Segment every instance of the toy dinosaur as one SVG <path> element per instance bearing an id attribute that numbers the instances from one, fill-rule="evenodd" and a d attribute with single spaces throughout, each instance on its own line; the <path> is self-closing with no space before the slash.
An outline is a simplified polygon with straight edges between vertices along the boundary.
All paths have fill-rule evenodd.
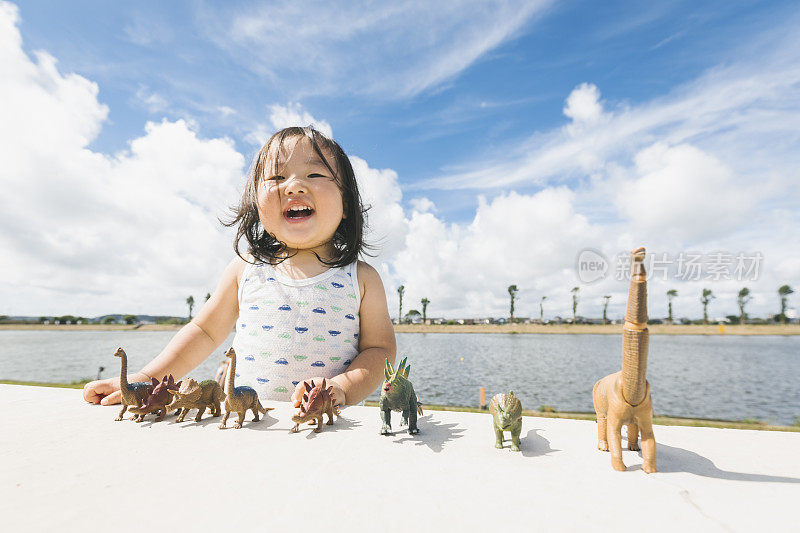
<path id="1" fill-rule="evenodd" d="M 402 425 L 408 425 L 408 433 L 413 435 L 420 433 L 417 424 L 417 414 L 422 415 L 422 408 L 414 391 L 413 385 L 407 380 L 410 370 L 410 365 L 406 366 L 406 358 L 402 359 L 396 371 L 387 358 L 385 362 L 385 380 L 382 386 L 379 404 L 383 425 L 380 431 L 380 435 L 391 435 L 391 411 L 402 411 Z"/>
<path id="2" fill-rule="evenodd" d="M 146 401 L 153 389 L 153 385 L 149 382 L 138 382 L 128 383 L 127 378 L 127 355 L 121 346 L 114 354 L 115 357 L 121 358 L 120 384 L 121 400 L 122 408 L 115 420 L 119 421 L 123 420 L 124 415 L 129 406 L 139 407 Z M 134 415 L 131 419 L 136 419 L 139 415 Z"/>
<path id="3" fill-rule="evenodd" d="M 645 248 L 639 247 L 631 252 L 631 278 L 623 334 L 623 359 L 621 371 L 607 376 L 598 381 L 593 388 L 593 401 L 598 423 L 598 449 L 611 452 L 612 467 L 619 472 L 626 469 L 622 459 L 621 442 L 621 426 L 627 425 L 628 450 L 639 450 L 638 437 L 641 431 L 642 469 L 647 473 L 656 472 L 656 445 L 652 425 L 652 404 L 649 384 L 646 379 L 646 367 L 648 347 L 646 272 L 642 263 L 645 256 Z"/>
<path id="4" fill-rule="evenodd" d="M 152 378 L 153 390 L 144 403 L 138 407 L 131 407 L 129 410 L 137 415 L 136 422 L 142 422 L 148 413 L 158 412 L 156 422 L 163 420 L 167 412 L 166 406 L 171 402 L 172 397 L 169 393 L 170 390 L 177 391 L 182 382 L 175 383 L 173 376 L 170 374 L 159 383 L 157 379 Z"/>
<path id="5" fill-rule="evenodd" d="M 238 413 L 238 420 L 233 427 L 237 429 L 241 428 L 247 411 L 252 409 L 254 416 L 253 421 L 259 421 L 259 413 L 264 413 L 274 408 L 264 408 L 260 403 L 257 393 L 253 388 L 245 386 L 235 387 L 234 384 L 236 361 L 236 355 L 232 346 L 226 353 L 226 357 L 230 358 L 230 364 L 227 371 L 228 372 L 225 391 L 226 396 L 225 401 L 225 413 L 221 422 L 220 429 L 225 429 L 227 420 L 232 411 Z"/>
<path id="6" fill-rule="evenodd" d="M 167 411 L 178 410 L 179 412 L 177 422 L 183 422 L 189 410 L 194 409 L 199 410 L 194 421 L 199 422 L 206 409 L 210 409 L 212 416 L 220 416 L 221 412 L 220 402 L 225 401 L 225 394 L 218 382 L 212 379 L 208 379 L 199 383 L 192 379 L 184 381 L 178 390 L 171 390 L 167 391 L 173 396 L 172 404 L 167 405 Z"/>
<path id="7" fill-rule="evenodd" d="M 504 431 L 509 431 L 511 434 L 512 444 L 510 449 L 513 451 L 519 451 L 520 437 L 522 426 L 522 407 L 520 401 L 511 390 L 508 394 L 498 394 L 493 397 L 489 406 L 489 410 L 493 418 L 493 423 L 496 439 L 495 447 L 499 449 L 503 449 Z"/>
<path id="8" fill-rule="evenodd" d="M 335 422 L 333 417 L 334 413 L 339 416 L 339 409 L 333 405 L 332 391 L 333 387 L 326 387 L 326 380 L 323 378 L 322 384 L 317 385 L 311 380 L 311 385 L 304 383 L 306 391 L 303 395 L 299 413 L 291 418 L 295 425 L 291 431 L 298 432 L 301 423 L 308 422 L 313 425 L 316 422 L 316 427 L 313 432 L 320 432 L 323 420 L 323 414 L 328 414 L 328 420 L 327 425 L 331 425 Z"/>

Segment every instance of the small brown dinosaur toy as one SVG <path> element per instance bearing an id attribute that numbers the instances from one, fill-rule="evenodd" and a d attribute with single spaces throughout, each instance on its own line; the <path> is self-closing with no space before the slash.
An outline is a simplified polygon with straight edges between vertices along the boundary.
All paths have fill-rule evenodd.
<path id="1" fill-rule="evenodd" d="M 235 387 L 234 383 L 236 362 L 236 354 L 232 347 L 225 353 L 226 357 L 230 358 L 230 364 L 227 371 L 228 372 L 225 391 L 226 395 L 225 404 L 225 413 L 218 429 L 225 429 L 227 420 L 232 411 L 238 413 L 238 420 L 233 427 L 237 429 L 241 428 L 247 411 L 252 409 L 254 416 L 254 421 L 259 421 L 259 413 L 264 413 L 274 408 L 264 408 L 260 403 L 257 393 L 253 388 L 245 386 Z"/>
<path id="2" fill-rule="evenodd" d="M 300 424 L 306 422 L 312 425 L 316 423 L 316 427 L 313 432 L 321 432 L 321 428 L 323 421 L 323 414 L 328 414 L 328 420 L 327 425 L 333 425 L 334 421 L 333 414 L 340 415 L 338 406 L 334 407 L 333 404 L 332 394 L 333 386 L 326 388 L 326 381 L 324 378 L 320 385 L 315 385 L 313 379 L 310 386 L 308 383 L 304 383 L 306 391 L 303 395 L 301 406 L 298 414 L 292 417 L 292 421 L 296 423 L 290 432 L 298 432 Z"/>
<path id="3" fill-rule="evenodd" d="M 189 379 L 183 382 L 179 390 L 171 390 L 167 391 L 173 396 L 173 401 L 167 407 L 167 411 L 179 410 L 177 422 L 182 422 L 190 409 L 199 409 L 194 421 L 199 422 L 206 409 L 210 409 L 212 416 L 220 416 L 221 412 L 220 403 L 225 400 L 225 394 L 220 386 L 216 381 L 211 379 L 205 380 L 199 383 L 192 379 Z"/>
<path id="4" fill-rule="evenodd" d="M 639 450 L 638 439 L 640 431 L 643 460 L 642 470 L 647 473 L 656 472 L 656 445 L 652 425 L 652 404 L 649 384 L 646 379 L 646 367 L 648 348 L 646 273 L 643 264 L 646 249 L 639 247 L 631 252 L 631 279 L 623 335 L 623 359 L 621 371 L 607 376 L 598 381 L 593 388 L 593 401 L 598 423 L 598 449 L 611 452 L 612 467 L 619 472 L 626 469 L 622 459 L 621 442 L 621 426 L 627 425 L 628 450 Z"/>
<path id="5" fill-rule="evenodd" d="M 128 383 L 127 378 L 127 355 L 121 346 L 114 354 L 115 357 L 121 358 L 120 384 L 121 400 L 122 408 L 118 416 L 115 420 L 119 421 L 123 420 L 124 415 L 129 406 L 140 407 L 149 396 L 153 389 L 153 385 L 149 382 L 138 382 Z M 131 419 L 136 419 L 139 415 L 134 415 Z"/>
<path id="6" fill-rule="evenodd" d="M 181 384 L 180 380 L 176 384 L 173 377 L 171 373 L 159 383 L 157 379 L 152 378 L 153 390 L 142 406 L 136 407 L 131 407 L 130 411 L 138 415 L 135 421 L 142 422 L 147 413 L 158 412 L 156 422 L 163 420 L 167 412 L 166 406 L 170 403 L 172 397 L 168 392 L 178 390 Z"/>

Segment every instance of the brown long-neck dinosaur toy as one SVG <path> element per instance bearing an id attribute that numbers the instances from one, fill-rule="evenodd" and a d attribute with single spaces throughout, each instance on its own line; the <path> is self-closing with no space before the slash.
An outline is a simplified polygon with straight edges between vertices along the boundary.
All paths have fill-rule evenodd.
<path id="1" fill-rule="evenodd" d="M 225 413 L 221 422 L 220 429 L 225 429 L 227 420 L 232 411 L 238 413 L 238 419 L 234 426 L 237 429 L 241 428 L 247 411 L 252 410 L 254 417 L 253 421 L 259 421 L 259 413 L 265 413 L 274 408 L 264 408 L 260 403 L 257 393 L 253 388 L 246 386 L 235 387 L 236 354 L 232 346 L 226 353 L 226 357 L 230 358 L 230 364 L 227 370 L 228 374 L 225 389 L 226 398 L 224 403 Z"/>
<path id="2" fill-rule="evenodd" d="M 623 472 L 626 468 L 622 460 L 621 439 L 621 427 L 627 424 L 628 431 L 627 438 L 629 450 L 639 450 L 638 440 L 640 431 L 643 460 L 642 469 L 647 473 L 656 472 L 656 445 L 652 425 L 652 404 L 649 385 L 646 379 L 646 369 L 649 334 L 647 326 L 647 304 L 646 275 L 644 267 L 645 249 L 641 246 L 631 252 L 631 279 L 623 335 L 623 359 L 621 371 L 607 376 L 597 382 L 593 390 L 593 401 L 598 423 L 598 449 L 611 452 L 612 468 Z"/>
<path id="3" fill-rule="evenodd" d="M 144 403 L 151 393 L 153 389 L 153 385 L 149 382 L 138 382 L 128 383 L 127 376 L 127 356 L 122 347 L 119 347 L 114 356 L 121 358 L 120 385 L 121 398 L 122 408 L 118 416 L 115 420 L 118 421 L 123 420 L 123 416 L 130 405 L 131 406 L 140 407 Z M 137 418 L 137 415 L 131 418 Z"/>

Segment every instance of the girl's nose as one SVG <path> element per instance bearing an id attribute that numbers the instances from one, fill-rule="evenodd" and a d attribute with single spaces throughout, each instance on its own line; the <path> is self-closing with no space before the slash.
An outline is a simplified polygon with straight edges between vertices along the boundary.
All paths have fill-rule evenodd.
<path id="1" fill-rule="evenodd" d="M 289 194 L 298 194 L 307 192 L 307 187 L 304 181 L 299 176 L 293 175 L 287 178 L 285 182 L 284 193 L 288 195 Z"/>

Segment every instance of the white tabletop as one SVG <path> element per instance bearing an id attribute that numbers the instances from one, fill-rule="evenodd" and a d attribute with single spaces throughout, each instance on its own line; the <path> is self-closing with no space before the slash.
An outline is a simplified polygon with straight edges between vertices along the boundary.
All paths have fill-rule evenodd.
<path id="1" fill-rule="evenodd" d="M 195 424 L 193 411 L 182 424 L 173 415 L 161 422 L 114 422 L 120 407 L 98 407 L 82 402 L 79 390 L 0 385 L 0 520 L 4 531 L 146 531 L 215 531 L 317 528 L 321 531 L 485 531 L 521 527 L 525 530 L 661 530 L 746 531 L 797 528 L 800 492 L 800 433 L 790 433 L 656 426 L 659 473 L 648 475 L 641 471 L 640 453 L 624 451 L 628 472 L 613 472 L 608 453 L 597 451 L 595 422 L 524 417 L 520 453 L 496 449 L 489 414 L 428 411 L 419 420 L 420 435 L 412 436 L 399 429 L 399 413 L 393 414 L 394 437 L 379 436 L 380 418 L 376 407 L 348 407 L 334 425 L 315 435 L 307 424 L 299 434 L 290 434 L 292 409 L 286 404 L 267 404 L 277 408 L 256 424 L 249 413 L 243 429 L 218 430 L 220 419 L 208 416 Z"/>

